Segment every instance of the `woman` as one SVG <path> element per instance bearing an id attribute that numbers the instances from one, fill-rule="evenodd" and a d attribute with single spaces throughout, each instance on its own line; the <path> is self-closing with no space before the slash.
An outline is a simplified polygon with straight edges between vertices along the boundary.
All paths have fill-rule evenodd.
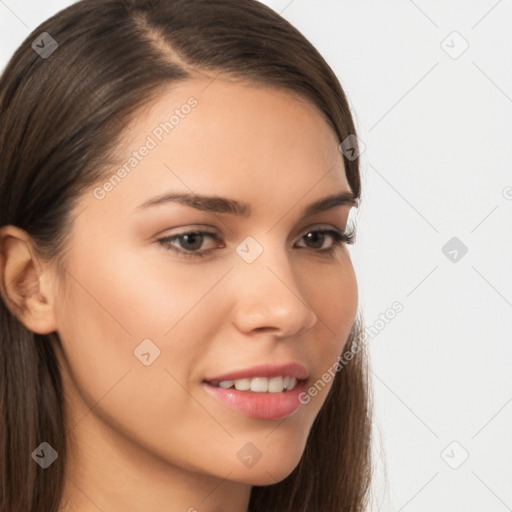
<path id="1" fill-rule="evenodd" d="M 0 307 L 2 512 L 71 511 L 329 512 L 365 510 L 370 476 L 370 407 L 362 323 L 357 311 L 357 285 L 347 246 L 353 240 L 347 216 L 361 195 L 354 123 L 344 94 L 333 71 L 303 35 L 268 7 L 253 0 L 81 0 L 40 25 L 16 51 L 0 79 Z"/>

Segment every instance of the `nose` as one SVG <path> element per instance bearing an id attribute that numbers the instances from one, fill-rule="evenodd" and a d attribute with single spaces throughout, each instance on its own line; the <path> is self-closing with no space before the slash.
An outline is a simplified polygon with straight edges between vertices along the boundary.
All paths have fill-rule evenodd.
<path id="1" fill-rule="evenodd" d="M 297 336 L 317 323 L 317 316 L 307 301 L 307 290 L 301 289 L 299 269 L 293 269 L 283 248 L 279 249 L 267 247 L 255 262 L 249 263 L 239 261 L 234 270 L 233 274 L 236 302 L 232 320 L 240 331 L 248 334 L 254 331 L 267 331 L 281 337 Z"/>

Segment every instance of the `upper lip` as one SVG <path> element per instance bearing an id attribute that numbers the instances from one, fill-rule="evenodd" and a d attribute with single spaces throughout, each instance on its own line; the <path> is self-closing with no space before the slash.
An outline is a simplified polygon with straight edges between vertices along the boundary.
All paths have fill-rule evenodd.
<path id="1" fill-rule="evenodd" d="M 278 365 L 267 363 L 257 365 L 252 367 L 231 372 L 217 376 L 205 378 L 205 381 L 210 383 L 214 382 L 216 383 L 228 380 L 234 380 L 246 378 L 263 377 L 267 377 L 269 378 L 278 376 L 289 377 L 294 377 L 298 380 L 303 380 L 308 378 L 309 374 L 308 370 L 303 364 L 294 362 L 292 363 Z"/>

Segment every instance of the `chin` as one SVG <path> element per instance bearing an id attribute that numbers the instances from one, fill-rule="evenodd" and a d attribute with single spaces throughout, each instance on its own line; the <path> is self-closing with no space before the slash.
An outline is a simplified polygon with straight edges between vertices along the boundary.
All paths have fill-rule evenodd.
<path id="1" fill-rule="evenodd" d="M 275 461 L 266 461 L 262 458 L 257 464 L 250 468 L 240 470 L 230 475 L 230 479 L 251 485 L 264 486 L 276 484 L 289 476 L 297 466 L 300 460 L 300 455 L 298 459 L 290 460 L 279 459 L 279 454 L 275 454 Z"/>

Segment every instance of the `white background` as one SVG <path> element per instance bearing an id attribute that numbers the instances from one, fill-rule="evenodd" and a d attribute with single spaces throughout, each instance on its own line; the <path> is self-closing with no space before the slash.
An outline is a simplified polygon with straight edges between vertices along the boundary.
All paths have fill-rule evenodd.
<path id="1" fill-rule="evenodd" d="M 367 325 L 373 325 L 379 333 L 369 338 L 375 406 L 375 452 L 377 465 L 370 510 L 388 512 L 502 512 L 512 508 L 512 138 L 512 0 L 434 2 L 405 0 L 351 2 L 331 0 L 269 0 L 264 1 L 297 27 L 316 46 L 337 74 L 353 108 L 360 139 L 367 147 L 361 155 L 363 200 L 356 217 L 358 235 L 355 247 L 351 249 L 360 289 L 360 305 Z M 2 69 L 18 45 L 42 21 L 73 2 L 53 1 L 0 0 L 0 65 Z M 441 250 L 454 236 L 467 247 L 467 253 L 453 262 Z M 396 300 L 404 309 L 386 322 L 379 321 Z"/>

